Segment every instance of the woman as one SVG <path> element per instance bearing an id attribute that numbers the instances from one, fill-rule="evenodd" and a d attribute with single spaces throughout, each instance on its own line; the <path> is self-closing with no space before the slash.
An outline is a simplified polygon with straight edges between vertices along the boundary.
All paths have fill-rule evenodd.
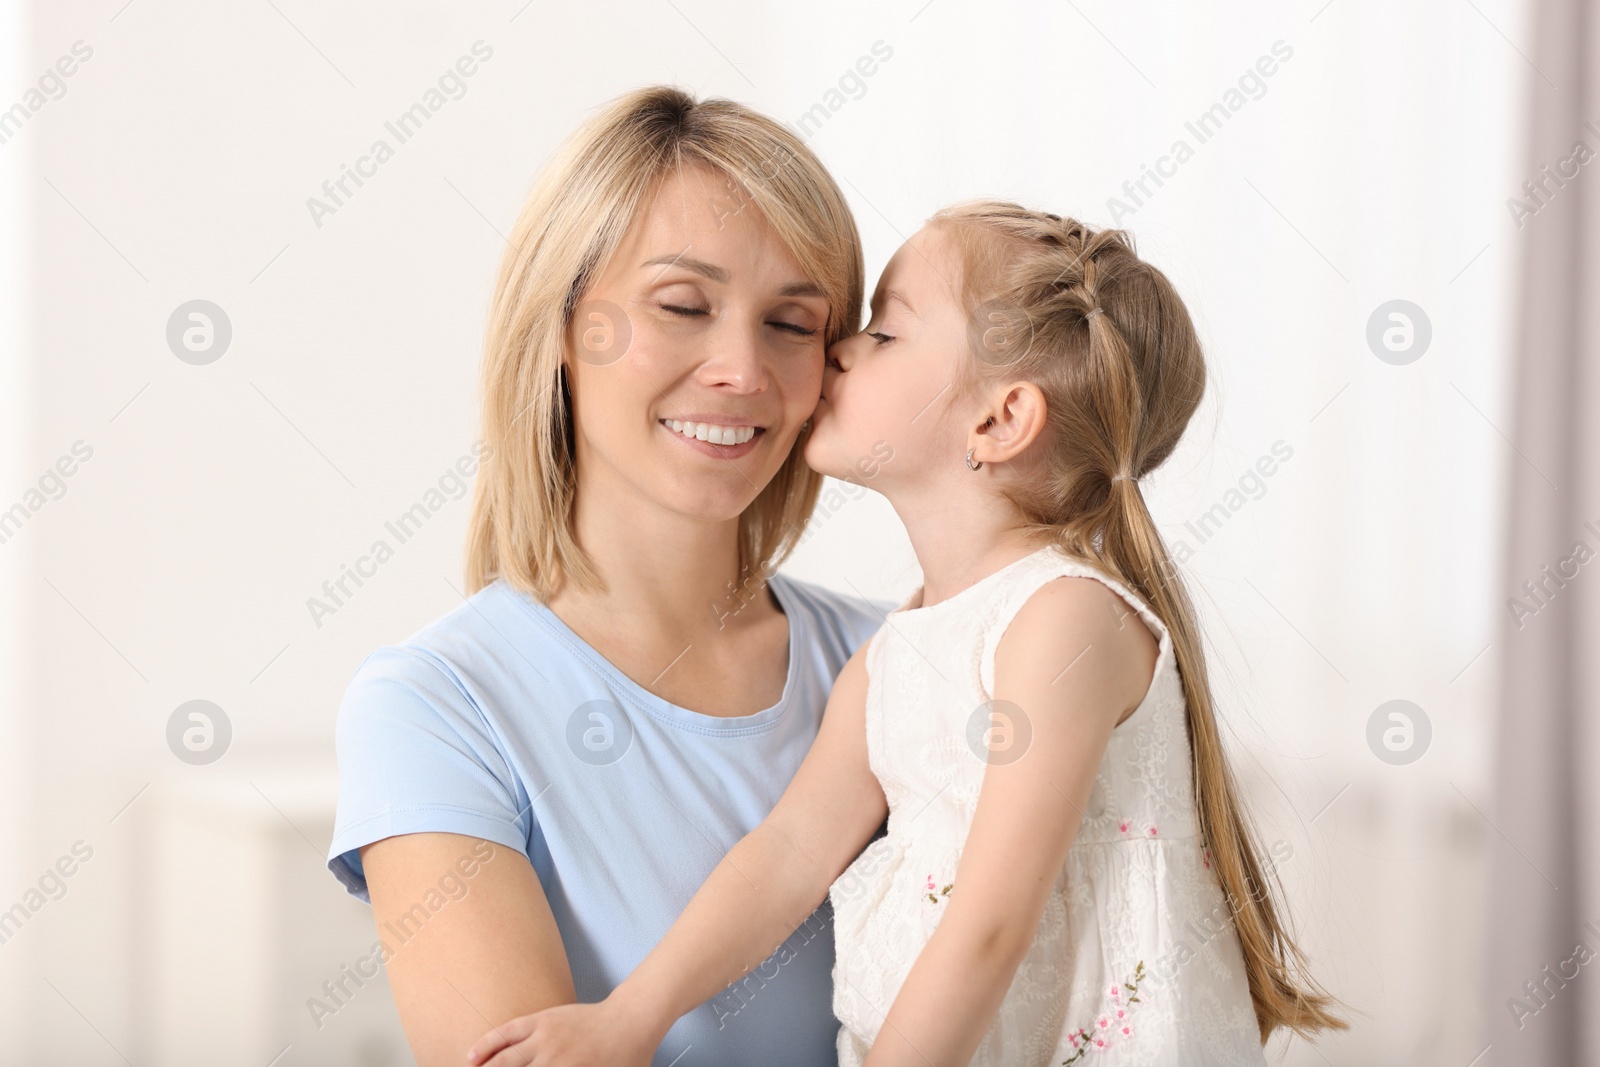
<path id="1" fill-rule="evenodd" d="M 328 866 L 352 893 L 372 904 L 394 999 L 419 1065 L 456 1064 L 487 1025 L 557 1004 L 602 999 L 649 951 L 728 849 L 771 810 L 813 741 L 833 678 L 891 605 L 847 598 L 771 572 L 797 543 L 821 487 L 800 451 L 821 387 L 826 347 L 858 325 L 864 283 L 859 237 L 843 196 L 811 152 L 783 126 L 738 105 L 654 87 L 621 98 L 583 127 L 550 164 L 523 208 L 495 288 L 483 368 L 483 455 L 468 538 L 468 601 L 398 645 L 376 650 L 358 668 L 339 711 L 340 801 Z M 811 914 L 762 966 L 671 1029 L 655 1062 L 705 1065 L 834 1064 L 831 911 Z"/>

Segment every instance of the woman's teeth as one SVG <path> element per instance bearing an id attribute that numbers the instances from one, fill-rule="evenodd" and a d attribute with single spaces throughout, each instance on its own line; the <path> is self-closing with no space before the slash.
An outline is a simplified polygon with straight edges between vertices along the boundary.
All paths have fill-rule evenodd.
<path id="1" fill-rule="evenodd" d="M 662 420 L 670 429 L 685 436 L 720 445 L 735 445 L 744 443 L 754 436 L 755 426 L 725 426 L 713 424 L 686 422 L 677 420 Z"/>

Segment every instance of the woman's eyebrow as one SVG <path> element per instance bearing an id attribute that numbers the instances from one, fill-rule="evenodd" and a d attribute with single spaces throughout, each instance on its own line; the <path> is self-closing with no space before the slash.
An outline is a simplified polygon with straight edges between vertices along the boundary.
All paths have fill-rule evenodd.
<path id="1" fill-rule="evenodd" d="M 717 282 L 726 284 L 730 279 L 730 273 L 725 269 L 701 260 L 681 254 L 656 257 L 643 262 L 640 267 L 657 266 L 669 267 L 678 266 Z M 809 281 L 799 281 L 784 285 L 777 291 L 780 297 L 818 297 L 826 299 L 827 295 L 820 285 Z"/>
<path id="2" fill-rule="evenodd" d="M 650 259 L 641 264 L 641 267 L 657 265 L 668 267 L 676 265 L 720 283 L 726 283 L 730 277 L 729 272 L 725 269 L 703 261 L 680 254 L 662 256 Z"/>
<path id="3" fill-rule="evenodd" d="M 778 291 L 778 295 L 786 297 L 805 296 L 827 298 L 826 292 L 816 283 L 807 281 L 791 283 L 782 287 Z"/>

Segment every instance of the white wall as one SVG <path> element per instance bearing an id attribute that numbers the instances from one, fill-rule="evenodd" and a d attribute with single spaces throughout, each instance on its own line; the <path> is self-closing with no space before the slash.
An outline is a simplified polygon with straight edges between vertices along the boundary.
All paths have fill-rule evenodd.
<path id="1" fill-rule="evenodd" d="M 369 990 L 321 1031 L 307 1028 L 304 1001 L 367 941 L 369 914 L 319 868 L 332 805 L 332 720 L 344 683 L 366 651 L 404 636 L 457 603 L 466 500 L 452 502 L 336 615 L 315 626 L 304 604 L 471 445 L 481 324 L 505 230 L 554 141 L 617 91 L 660 80 L 743 100 L 794 123 L 878 40 L 894 53 L 811 139 L 852 199 L 873 277 L 904 236 L 950 199 L 997 194 L 1107 224 L 1107 201 L 1157 157 L 1280 39 L 1294 54 L 1146 203 L 1122 220 L 1190 301 L 1212 359 L 1213 389 L 1186 445 L 1146 491 L 1171 538 L 1187 540 L 1228 721 L 1265 837 L 1294 845 L 1283 875 L 1320 976 L 1363 1013 L 1354 1031 L 1315 1050 L 1274 1043 L 1287 1064 L 1467 1063 L 1480 1049 L 1474 1020 L 1487 771 L 1501 477 L 1505 462 L 1505 354 L 1518 235 L 1503 205 L 1520 184 L 1523 19 L 1517 0 L 1410 9 L 1371 0 L 1242 5 L 994 4 L 909 0 L 862 10 L 841 2 L 762 8 L 710 0 L 534 4 L 107 3 L 9 8 L 0 108 L 82 39 L 94 54 L 0 151 L 8 338 L 0 377 L 0 507 L 7 507 L 80 438 L 94 454 L 0 551 L 5 703 L 0 729 L 0 908 L 15 900 L 79 838 L 94 854 L 0 953 L 0 1058 L 68 1063 L 268 1063 L 405 1063 L 384 991 Z M 790 570 L 872 596 L 908 593 L 917 571 L 892 513 L 871 495 L 830 517 Z M 320 228 L 305 203 L 480 38 L 495 50 L 467 87 Z M 1394 697 L 1423 706 L 1435 730 L 1427 757 L 1403 768 L 1379 762 L 1364 741 L 1368 715 Z M 220 704 L 234 729 L 230 754 L 210 767 L 182 764 L 166 746 L 168 716 L 193 698 Z M 1364 341 L 1368 315 L 1394 297 L 1421 304 L 1433 324 L 1431 349 L 1407 367 L 1380 362 Z M 181 363 L 163 337 L 174 308 L 199 297 L 222 306 L 234 329 L 229 352 L 207 367 Z M 1185 530 L 1281 438 L 1294 454 L 1204 545 Z M 175 1024 L 185 1012 L 228 1023 L 229 1041 Z"/>
<path id="2" fill-rule="evenodd" d="M 0 420 L 0 484 L 9 490 L 24 483 L 24 458 L 34 429 L 28 415 L 34 368 L 25 312 L 32 300 L 32 232 L 21 206 L 34 158 L 27 141 L 0 145 L 0 211 L 4 211 L 4 238 L 0 240 Z M 12 892 L 38 875 L 32 868 L 31 827 L 20 815 L 28 809 L 34 780 L 29 772 L 33 716 L 25 714 L 29 687 L 24 667 L 31 606 L 22 578 L 24 563 L 14 545 L 0 545 L 0 813 L 0 892 L 9 908 Z M 23 1031 L 26 1001 L 39 983 L 36 946 L 19 937 L 0 945 L 0 1034 L 17 1034 Z M 16 86 L 31 63 L 22 8 L 0 7 L 0 85 Z"/>

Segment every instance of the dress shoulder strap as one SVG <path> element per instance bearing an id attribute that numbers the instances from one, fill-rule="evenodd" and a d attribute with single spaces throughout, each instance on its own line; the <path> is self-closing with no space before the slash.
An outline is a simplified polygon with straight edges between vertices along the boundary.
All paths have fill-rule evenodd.
<path id="1" fill-rule="evenodd" d="M 1171 640 L 1166 626 L 1158 615 L 1124 585 L 1093 564 L 1075 557 L 1054 545 L 1041 549 L 1005 577 L 983 608 L 983 637 L 979 665 L 980 682 L 985 693 L 992 694 L 994 690 L 994 664 L 997 648 L 1006 629 L 1028 599 L 1049 580 L 1064 576 L 1089 577 L 1098 580 L 1118 594 L 1147 625 L 1159 640 L 1158 672 L 1162 663 L 1172 661 Z"/>

